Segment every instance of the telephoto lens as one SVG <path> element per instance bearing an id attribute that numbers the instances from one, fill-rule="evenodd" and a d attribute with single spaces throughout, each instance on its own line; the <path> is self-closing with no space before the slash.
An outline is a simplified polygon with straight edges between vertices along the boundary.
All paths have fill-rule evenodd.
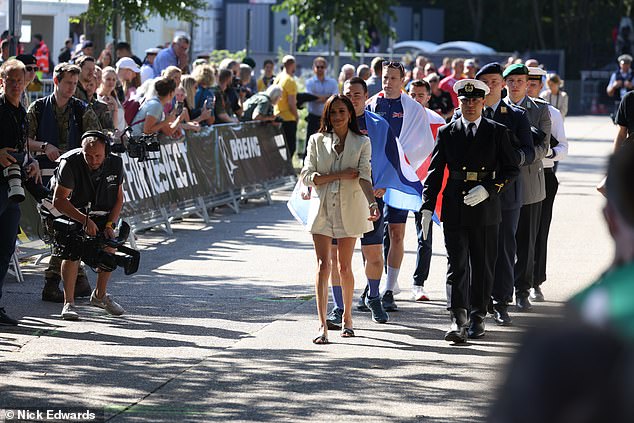
<path id="1" fill-rule="evenodd" d="M 8 198 L 13 201 L 18 203 L 24 201 L 25 197 L 25 193 L 24 189 L 22 185 L 22 171 L 20 165 L 16 163 L 14 163 L 7 167 L 3 169 L 3 175 L 6 180 L 9 186 L 8 194 Z"/>

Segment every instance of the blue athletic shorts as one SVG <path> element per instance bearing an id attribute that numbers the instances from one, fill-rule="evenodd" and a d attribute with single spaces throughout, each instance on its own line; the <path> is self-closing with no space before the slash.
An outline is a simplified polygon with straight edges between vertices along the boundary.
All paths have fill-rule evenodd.
<path id="1" fill-rule="evenodd" d="M 406 223 L 409 212 L 409 210 L 405 210 L 394 208 L 386 204 L 384 210 L 385 222 L 390 223 Z"/>

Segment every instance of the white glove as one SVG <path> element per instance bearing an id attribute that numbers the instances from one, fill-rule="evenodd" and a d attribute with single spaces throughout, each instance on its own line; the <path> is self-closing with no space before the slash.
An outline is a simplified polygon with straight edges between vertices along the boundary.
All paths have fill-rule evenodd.
<path id="1" fill-rule="evenodd" d="M 472 207 L 486 200 L 489 196 L 488 192 L 482 185 L 478 185 L 470 190 L 464 198 L 464 203 Z"/>
<path id="2" fill-rule="evenodd" d="M 421 221 L 422 227 L 422 235 L 424 240 L 426 240 L 432 220 L 432 216 L 433 214 L 430 210 L 426 210 L 426 209 L 421 211 L 422 217 Z"/>

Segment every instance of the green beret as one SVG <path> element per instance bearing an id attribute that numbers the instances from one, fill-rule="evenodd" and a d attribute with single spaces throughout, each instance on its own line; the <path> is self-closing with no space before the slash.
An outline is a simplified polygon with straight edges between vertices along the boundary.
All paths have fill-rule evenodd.
<path id="1" fill-rule="evenodd" d="M 528 75 L 529 73 L 528 68 L 523 64 L 514 64 L 509 66 L 504 70 L 503 74 L 503 78 L 505 79 L 509 76 L 514 75 Z"/>

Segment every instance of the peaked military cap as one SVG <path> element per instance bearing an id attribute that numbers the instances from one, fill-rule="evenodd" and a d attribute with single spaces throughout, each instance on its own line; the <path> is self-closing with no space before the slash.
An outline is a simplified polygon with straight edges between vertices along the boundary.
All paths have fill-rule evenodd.
<path id="1" fill-rule="evenodd" d="M 489 94 L 490 90 L 488 86 L 481 81 L 474 79 L 464 79 L 456 82 L 453 87 L 454 92 L 462 99 L 467 98 L 483 98 Z"/>

